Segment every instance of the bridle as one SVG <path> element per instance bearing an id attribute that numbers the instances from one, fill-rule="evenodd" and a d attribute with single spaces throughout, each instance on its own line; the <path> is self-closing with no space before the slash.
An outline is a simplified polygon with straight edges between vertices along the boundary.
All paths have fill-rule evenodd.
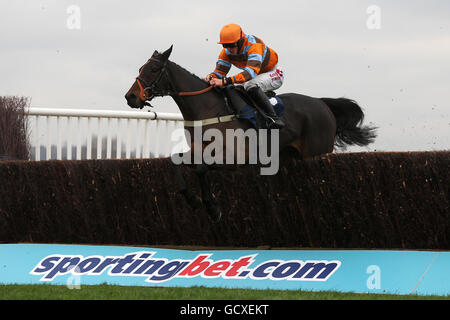
<path id="1" fill-rule="evenodd" d="M 154 97 L 173 96 L 190 96 L 199 95 L 207 92 L 211 90 L 213 86 L 207 88 L 199 91 L 191 92 L 176 92 L 173 88 L 173 84 L 169 76 L 167 69 L 167 65 L 168 59 L 164 62 L 160 72 L 155 80 L 149 85 L 142 77 L 142 73 L 146 65 L 152 60 L 162 62 L 158 60 L 151 57 L 147 62 L 142 68 L 136 80 L 140 89 L 140 93 L 139 98 L 144 101 L 146 105 L 151 106 L 147 101 L 151 101 Z M 164 74 L 168 81 L 169 85 L 169 89 L 164 89 L 158 88 L 158 85 L 161 80 Z"/>

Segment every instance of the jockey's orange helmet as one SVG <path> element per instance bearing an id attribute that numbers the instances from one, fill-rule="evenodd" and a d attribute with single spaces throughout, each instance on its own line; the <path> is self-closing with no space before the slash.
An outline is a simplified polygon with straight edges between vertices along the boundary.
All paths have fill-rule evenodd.
<path id="1" fill-rule="evenodd" d="M 220 40 L 219 44 L 232 44 L 236 43 L 244 37 L 244 34 L 241 27 L 239 25 L 235 24 L 229 24 L 224 26 L 221 30 L 220 35 Z"/>

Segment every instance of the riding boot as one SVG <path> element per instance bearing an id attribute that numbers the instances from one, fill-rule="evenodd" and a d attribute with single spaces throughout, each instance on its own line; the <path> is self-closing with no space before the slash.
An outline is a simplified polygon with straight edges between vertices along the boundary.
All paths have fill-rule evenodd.
<path id="1" fill-rule="evenodd" d="M 240 114 L 239 113 L 246 105 L 245 101 L 241 98 L 239 96 L 234 86 L 227 86 L 223 88 L 223 89 L 228 100 L 228 104 L 233 110 L 236 114 Z"/>
<path id="2" fill-rule="evenodd" d="M 269 124 L 269 129 L 282 129 L 285 125 L 282 119 L 278 117 L 274 110 L 273 106 L 269 99 L 266 95 L 262 90 L 262 89 L 257 86 L 248 89 L 248 93 L 263 110 L 267 115 L 273 122 Z"/>

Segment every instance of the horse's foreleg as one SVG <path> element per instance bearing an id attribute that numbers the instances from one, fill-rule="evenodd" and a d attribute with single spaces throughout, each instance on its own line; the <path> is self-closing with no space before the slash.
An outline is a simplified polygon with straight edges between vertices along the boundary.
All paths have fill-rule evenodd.
<path id="1" fill-rule="evenodd" d="M 206 207 L 208 213 L 212 220 L 216 222 L 220 221 L 221 217 L 222 217 L 222 213 L 220 209 L 217 205 L 211 190 L 211 186 L 209 178 L 207 174 L 209 170 L 208 166 L 204 164 L 200 164 L 196 166 L 196 173 L 199 179 L 200 184 L 202 193 L 202 200 Z"/>
<path id="2" fill-rule="evenodd" d="M 174 180 L 177 187 L 177 192 L 178 192 L 183 195 L 190 206 L 194 209 L 198 209 L 202 207 L 202 199 L 199 197 L 193 194 L 188 188 L 185 180 L 182 174 L 182 173 L 180 165 L 175 165 L 174 176 Z"/>

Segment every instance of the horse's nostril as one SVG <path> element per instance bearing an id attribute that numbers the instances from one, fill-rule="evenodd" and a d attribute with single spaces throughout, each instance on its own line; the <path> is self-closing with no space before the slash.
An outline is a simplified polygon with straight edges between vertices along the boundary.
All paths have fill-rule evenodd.
<path id="1" fill-rule="evenodd" d="M 128 93 L 130 94 L 126 94 L 125 97 L 127 101 L 133 100 L 137 98 L 136 97 L 134 93 Z"/>
<path id="2" fill-rule="evenodd" d="M 125 97 L 127 101 L 128 106 L 130 106 L 132 108 L 142 108 L 140 101 L 134 93 L 128 93 L 130 94 L 126 94 Z"/>

